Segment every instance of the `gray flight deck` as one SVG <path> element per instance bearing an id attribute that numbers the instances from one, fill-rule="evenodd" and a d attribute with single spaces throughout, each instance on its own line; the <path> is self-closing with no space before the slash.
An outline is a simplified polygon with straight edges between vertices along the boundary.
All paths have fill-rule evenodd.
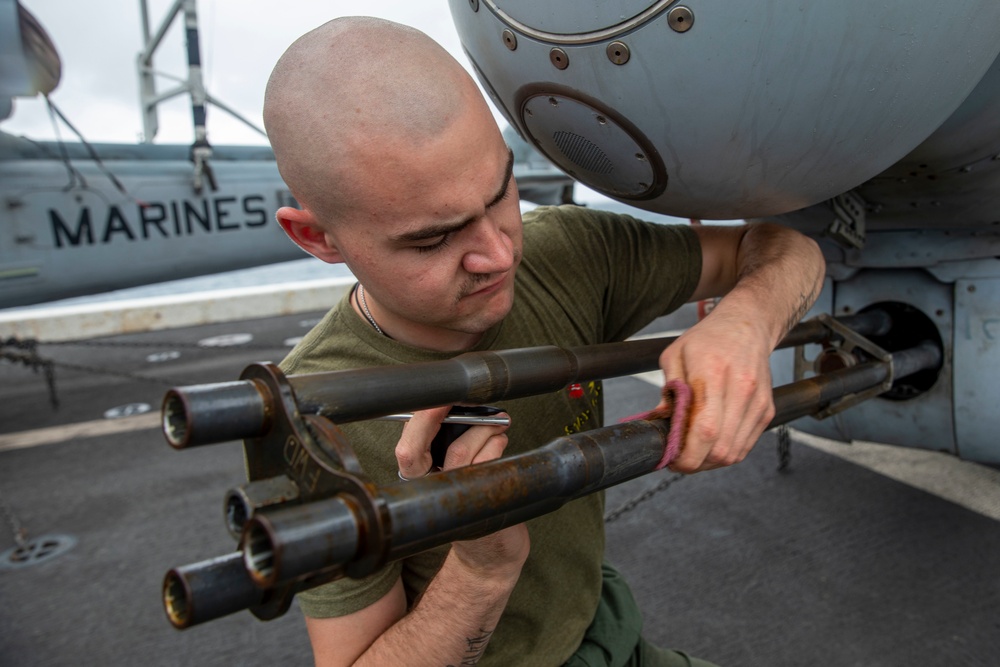
<path id="1" fill-rule="evenodd" d="M 319 314 L 290 316 L 99 339 L 84 345 L 43 345 L 39 351 L 60 361 L 56 382 L 61 408 L 51 409 L 43 377 L 22 366 L 0 363 L 0 553 L 14 547 L 14 526 L 24 527 L 28 541 L 66 535 L 77 541 L 67 553 L 29 567 L 0 567 L 0 665 L 16 667 L 70 665 L 306 665 L 312 660 L 299 610 L 264 624 L 245 612 L 179 633 L 168 624 L 160 603 L 160 582 L 166 569 L 223 554 L 234 547 L 222 523 L 222 493 L 243 481 L 241 452 L 237 442 L 176 453 L 151 427 L 114 433 L 102 428 L 104 411 L 136 402 L 156 406 L 169 385 L 234 380 L 248 362 L 277 359 Z M 608 558 L 627 575 L 645 612 L 647 637 L 726 666 L 899 666 L 1000 664 L 1000 523 L 995 519 L 812 447 L 793 442 L 791 471 L 777 472 L 775 437 L 767 433 L 749 458 L 739 466 L 681 479 L 608 524 Z M 623 378 L 606 382 L 607 413 L 612 420 L 653 406 L 657 388 L 637 378 Z M 664 471 L 609 490 L 609 512 L 672 476 Z M 202 348 L 194 343 L 213 336 L 252 333 L 252 341 L 239 346 Z M 990 478 L 997 471 L 968 464 L 968 475 Z M 1000 502 L 1000 485 L 986 486 L 993 502 Z M 86 422 L 92 435 L 72 435 Z"/>

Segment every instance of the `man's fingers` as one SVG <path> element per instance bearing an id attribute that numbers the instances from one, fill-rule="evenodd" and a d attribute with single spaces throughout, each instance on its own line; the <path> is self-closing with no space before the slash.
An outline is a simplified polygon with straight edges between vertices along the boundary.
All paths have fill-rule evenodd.
<path id="1" fill-rule="evenodd" d="M 709 404 L 696 418 L 692 424 L 680 456 L 669 468 L 678 472 L 691 473 L 724 467 L 740 462 L 747 456 L 774 415 L 774 406 L 770 395 L 758 390 L 754 396 L 748 398 L 743 395 L 733 396 L 728 392 L 716 402 L 709 398 Z M 734 402 L 738 400 L 745 409 L 726 412 L 714 408 L 725 405 L 726 400 Z"/>
<path id="2" fill-rule="evenodd" d="M 412 418 L 405 424 L 399 441 L 396 446 L 395 453 L 400 474 L 404 477 L 410 479 L 417 478 L 427 474 L 432 465 L 432 457 L 430 451 L 430 444 L 440 427 L 441 422 L 450 410 L 450 405 L 437 408 L 415 412 Z"/>
<path id="3" fill-rule="evenodd" d="M 490 437 L 479 452 L 473 458 L 472 463 L 482 463 L 500 458 L 508 443 L 508 439 L 506 434 L 498 434 Z"/>
<path id="4" fill-rule="evenodd" d="M 450 411 L 450 405 L 416 412 L 410 420 L 405 424 L 395 452 L 400 475 L 406 479 L 414 479 L 425 476 L 430 470 L 433 464 L 431 444 L 440 427 L 442 421 Z M 449 469 L 498 458 L 506 447 L 507 439 L 504 433 L 508 427 L 500 425 L 471 426 L 450 444 L 445 455 L 444 468 Z"/>
<path id="5" fill-rule="evenodd" d="M 755 433 L 766 401 L 757 376 L 744 370 L 742 373 L 732 373 L 726 384 L 726 399 L 734 409 L 726 411 L 728 422 L 724 429 L 724 436 L 717 445 L 710 458 L 711 463 L 717 467 L 733 465 L 743 460 L 756 441 L 759 434 Z"/>
<path id="6" fill-rule="evenodd" d="M 735 384 L 734 390 L 737 403 L 746 407 L 738 413 L 739 419 L 733 438 L 733 443 L 723 464 L 730 465 L 740 462 L 748 455 L 773 417 L 774 413 L 773 394 L 770 384 L 770 376 L 769 369 L 765 367 L 754 376 L 745 376 Z"/>
<path id="7" fill-rule="evenodd" d="M 725 394 L 726 386 L 724 382 L 712 387 L 701 379 L 688 380 L 692 390 L 692 399 L 688 416 L 689 421 L 687 433 L 679 455 L 669 467 L 676 472 L 689 473 L 712 468 L 717 466 L 711 458 L 714 448 L 727 436 L 724 409 L 726 398 Z"/>
<path id="8" fill-rule="evenodd" d="M 768 343 L 756 329 L 739 326 L 718 317 L 719 310 L 692 328 L 661 353 L 659 361 L 666 381 L 679 379 L 691 386 L 693 394 L 689 415 L 689 426 L 680 454 L 669 466 L 672 470 L 688 473 L 731 465 L 745 458 L 774 415 L 770 373 L 766 354 L 762 354 Z"/>
<path id="9" fill-rule="evenodd" d="M 509 426 L 492 425 L 490 426 L 475 426 L 470 428 L 452 443 L 448 448 L 445 458 L 444 470 L 498 458 L 506 446 L 507 440 L 505 433 Z"/>

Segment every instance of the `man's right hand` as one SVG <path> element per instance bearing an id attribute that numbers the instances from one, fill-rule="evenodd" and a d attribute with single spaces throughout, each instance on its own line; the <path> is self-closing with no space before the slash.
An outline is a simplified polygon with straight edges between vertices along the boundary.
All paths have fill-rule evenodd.
<path id="1" fill-rule="evenodd" d="M 530 549 L 527 529 L 522 523 L 478 539 L 452 543 L 453 557 L 472 572 L 481 577 L 503 579 L 518 575 Z M 419 478 L 428 473 L 432 465 L 431 443 L 443 420 L 450 410 L 450 405 L 414 413 L 413 418 L 405 425 L 395 452 L 401 476 L 407 479 Z M 472 426 L 448 447 L 443 471 L 492 460 L 500 457 L 507 445 L 506 426 L 496 425 Z"/>
<path id="2" fill-rule="evenodd" d="M 475 664 L 487 646 L 529 553 L 530 543 L 526 526 L 522 523 L 474 540 L 454 542 L 444 562 L 413 609 L 409 610 L 401 580 L 397 580 L 391 591 L 370 606 L 347 616 L 320 619 L 307 617 L 306 621 L 317 665 L 323 667 L 399 664 Z M 415 479 L 428 473 L 432 465 L 430 447 L 439 425 L 451 408 L 443 407 L 415 413 L 404 429 L 395 451 L 401 477 Z M 506 426 L 472 426 L 451 444 L 445 458 L 445 471 L 498 458 L 507 446 Z"/>
<path id="3" fill-rule="evenodd" d="M 431 443 L 438 431 L 442 422 L 451 409 L 450 405 L 413 413 L 413 417 L 405 425 L 395 451 L 401 477 L 408 479 L 420 478 L 430 472 L 432 464 Z M 500 458 L 507 444 L 506 426 L 498 425 L 473 426 L 451 443 L 445 458 L 443 470 L 451 469 Z"/>

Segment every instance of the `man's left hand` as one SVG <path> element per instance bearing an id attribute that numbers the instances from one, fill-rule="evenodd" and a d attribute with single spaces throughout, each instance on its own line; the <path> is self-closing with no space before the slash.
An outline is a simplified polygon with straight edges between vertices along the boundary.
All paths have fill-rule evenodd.
<path id="1" fill-rule="evenodd" d="M 723 312 L 715 312 L 684 334 L 661 354 L 660 361 L 666 380 L 680 379 L 692 388 L 692 401 L 689 409 L 687 435 L 680 453 L 669 467 L 677 472 L 691 473 L 731 465 L 745 458 L 774 416 L 774 408 L 769 364 L 770 342 L 766 334 L 756 331 L 752 323 Z"/>
<path id="2" fill-rule="evenodd" d="M 822 286 L 825 263 L 817 243 L 790 229 L 771 224 L 757 223 L 748 226 L 734 227 L 702 225 L 693 227 L 702 247 L 702 273 L 692 300 L 725 295 L 709 315 L 667 348 L 659 358 L 666 380 L 684 380 L 693 389 L 686 438 L 680 453 L 670 466 L 675 471 L 689 473 L 730 465 L 744 459 L 775 415 L 769 363 L 769 357 L 776 344 L 813 304 Z"/>

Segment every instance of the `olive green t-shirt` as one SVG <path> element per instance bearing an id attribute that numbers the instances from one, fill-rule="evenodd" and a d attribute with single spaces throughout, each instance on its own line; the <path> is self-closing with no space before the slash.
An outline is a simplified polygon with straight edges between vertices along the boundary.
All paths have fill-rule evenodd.
<path id="1" fill-rule="evenodd" d="M 701 249 L 690 227 L 658 225 L 615 214 L 570 206 L 539 208 L 524 215 L 524 252 L 516 275 L 514 305 L 505 319 L 487 332 L 474 350 L 495 350 L 547 345 L 569 347 L 624 340 L 654 319 L 675 310 L 692 296 L 701 272 Z M 604 543 L 603 492 L 568 503 L 552 513 L 527 522 L 531 543 L 529 556 L 480 665 L 562 665 L 577 648 L 594 615 L 601 592 Z M 346 296 L 292 351 L 281 365 L 286 374 L 296 374 L 445 359 L 455 355 L 413 348 L 380 335 L 353 311 Z M 602 383 L 593 381 L 572 394 L 567 390 L 497 404 L 512 416 L 505 455 L 516 454 L 541 446 L 557 437 L 602 426 L 603 417 Z M 410 606 L 440 567 L 449 547 L 442 547 L 391 564 L 365 580 L 343 579 L 297 595 L 306 616 L 327 617 L 346 615 L 375 603 L 402 577 Z M 376 421 L 341 425 L 370 479 L 379 484 L 399 483 L 394 451 L 402 426 L 392 422 Z"/>

